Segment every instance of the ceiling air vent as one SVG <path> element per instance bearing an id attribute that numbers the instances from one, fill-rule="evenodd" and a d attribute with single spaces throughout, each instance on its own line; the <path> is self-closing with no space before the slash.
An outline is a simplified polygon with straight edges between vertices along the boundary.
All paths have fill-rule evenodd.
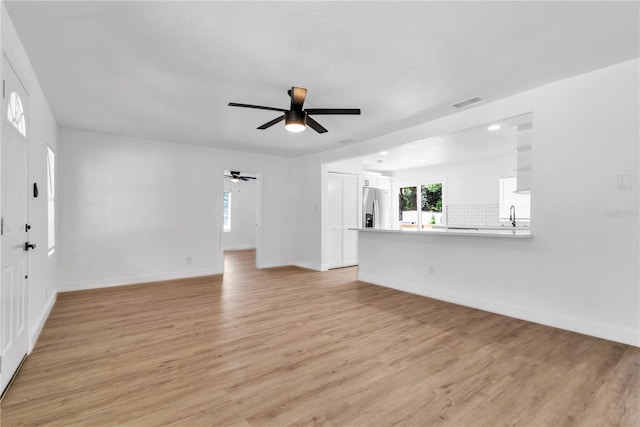
<path id="1" fill-rule="evenodd" d="M 479 103 L 483 101 L 481 98 L 477 97 L 473 97 L 453 104 L 451 106 L 456 108 L 459 109 L 465 108 L 474 104 L 475 104 Z"/>

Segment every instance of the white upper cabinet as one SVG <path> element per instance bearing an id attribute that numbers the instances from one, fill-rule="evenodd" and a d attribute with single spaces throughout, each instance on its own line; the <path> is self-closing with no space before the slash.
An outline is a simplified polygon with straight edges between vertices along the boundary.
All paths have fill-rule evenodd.
<path id="1" fill-rule="evenodd" d="M 381 176 L 375 174 L 365 173 L 360 173 L 360 187 L 368 187 L 384 189 L 391 190 L 391 177 Z"/>
<path id="2" fill-rule="evenodd" d="M 378 176 L 380 177 L 377 177 L 377 183 L 376 188 L 384 189 L 387 190 L 391 190 L 392 182 L 392 181 L 391 177 L 382 176 Z"/>
<path id="3" fill-rule="evenodd" d="M 360 173 L 359 175 L 360 181 L 360 187 L 372 187 L 376 189 L 378 176 L 373 174 L 364 173 Z"/>

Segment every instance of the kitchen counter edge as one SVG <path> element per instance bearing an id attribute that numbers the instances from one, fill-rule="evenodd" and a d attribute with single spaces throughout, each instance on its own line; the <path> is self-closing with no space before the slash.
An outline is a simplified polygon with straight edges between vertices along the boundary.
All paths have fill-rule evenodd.
<path id="1" fill-rule="evenodd" d="M 387 233 L 409 235 L 430 235 L 453 236 L 486 237 L 492 237 L 516 239 L 529 239 L 533 237 L 533 234 L 528 230 L 524 230 L 520 229 L 514 232 L 510 229 L 504 230 L 468 230 L 464 231 L 458 230 L 439 229 L 415 230 L 380 229 L 370 228 L 349 228 L 349 230 L 356 231 L 361 231 L 371 233 Z"/>

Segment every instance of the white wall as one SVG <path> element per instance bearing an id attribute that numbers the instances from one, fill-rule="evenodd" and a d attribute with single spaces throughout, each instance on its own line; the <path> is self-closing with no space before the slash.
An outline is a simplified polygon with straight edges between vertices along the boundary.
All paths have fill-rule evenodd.
<path id="1" fill-rule="evenodd" d="M 292 264 L 302 267 L 317 270 L 322 270 L 321 256 L 322 242 L 321 225 L 326 216 L 322 201 L 322 195 L 323 181 L 321 169 L 321 154 L 316 154 L 294 158 L 293 179 L 287 189 L 288 193 L 292 196 L 292 214 L 288 219 L 293 231 L 292 246 L 293 253 Z"/>
<path id="2" fill-rule="evenodd" d="M 224 250 L 232 250 L 253 249 L 256 247 L 257 195 L 257 184 L 256 180 L 240 181 L 236 183 L 230 182 L 230 179 L 225 179 L 225 191 L 231 191 L 231 230 L 222 234 L 222 246 Z"/>
<path id="3" fill-rule="evenodd" d="M 470 161 L 397 171 L 392 174 L 394 188 L 410 185 L 420 184 L 442 180 L 447 181 L 444 190 L 447 205 L 486 204 L 492 203 L 496 205 L 499 201 L 499 178 L 506 176 L 513 176 L 516 165 L 515 154 L 497 157 L 480 159 Z"/>
<path id="4" fill-rule="evenodd" d="M 36 249 L 29 252 L 28 308 L 29 345 L 28 352 L 32 350 L 56 298 L 57 292 L 55 280 L 57 254 L 47 256 L 47 172 L 46 165 L 47 145 L 51 146 L 53 150 L 57 151 L 57 126 L 34 72 L 29 59 L 3 3 L 1 10 L 2 49 L 10 60 L 29 95 L 30 106 L 27 115 L 27 130 L 29 134 L 29 184 L 37 183 L 41 194 L 38 198 L 30 197 L 29 220 L 32 227 L 29 233 L 29 241 L 36 244 Z"/>
<path id="5" fill-rule="evenodd" d="M 634 345 L 640 345 L 640 307 L 639 134 L 640 60 L 633 60 L 538 88 L 512 97 L 476 108 L 389 136 L 390 140 L 401 140 L 413 133 L 447 133 L 497 119 L 533 111 L 534 128 L 532 211 L 532 230 L 535 236 L 529 240 L 512 240 L 443 236 L 393 236 L 375 237 L 370 233 L 361 233 L 359 277 L 364 280 L 405 290 Z M 633 188 L 628 190 L 617 189 L 618 174 L 632 174 Z M 431 262 L 436 274 L 430 276 L 423 270 Z"/>
<path id="6" fill-rule="evenodd" d="M 283 190 L 291 183 L 291 159 L 223 150 L 191 145 L 127 137 L 69 129 L 59 129 L 59 195 L 61 215 L 59 221 L 59 284 L 62 291 L 222 273 L 222 198 L 224 169 L 249 170 L 262 174 L 262 225 L 260 267 L 291 265 L 290 222 L 289 216 L 291 200 Z"/>

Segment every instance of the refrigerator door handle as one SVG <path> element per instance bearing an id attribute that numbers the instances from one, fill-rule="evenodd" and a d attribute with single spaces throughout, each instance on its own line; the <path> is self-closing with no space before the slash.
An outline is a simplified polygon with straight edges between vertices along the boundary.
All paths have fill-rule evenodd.
<path id="1" fill-rule="evenodd" d="M 379 223 L 379 209 L 378 202 L 377 198 L 374 202 L 373 209 L 374 209 L 373 213 L 374 217 L 374 228 L 378 229 L 380 224 Z"/>

